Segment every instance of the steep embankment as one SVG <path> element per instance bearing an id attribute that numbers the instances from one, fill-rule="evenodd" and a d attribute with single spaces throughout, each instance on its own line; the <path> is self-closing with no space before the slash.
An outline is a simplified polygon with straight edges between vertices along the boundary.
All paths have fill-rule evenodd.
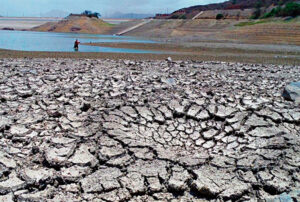
<path id="1" fill-rule="evenodd" d="M 32 31 L 56 32 L 70 32 L 83 33 L 104 34 L 108 33 L 112 28 L 114 26 L 108 23 L 107 23 L 100 19 L 96 18 L 91 18 L 83 16 L 72 16 L 58 22 L 52 22 L 33 28 Z"/>
<path id="2" fill-rule="evenodd" d="M 256 44 L 277 44 L 300 45 L 300 17 L 289 22 L 287 22 L 279 19 L 275 20 L 263 20 L 246 22 L 244 26 L 238 26 L 234 29 L 227 30 L 221 33 L 218 33 L 218 38 L 227 40 L 231 40 L 237 42 Z M 236 25 L 243 25 L 243 23 L 240 23 Z"/>
<path id="3" fill-rule="evenodd" d="M 142 37 L 157 38 L 164 38 L 169 40 L 171 39 L 178 38 L 178 40 L 188 40 L 192 38 L 203 40 L 207 40 L 211 39 L 214 40 L 214 34 L 224 31 L 226 29 L 234 28 L 234 24 L 238 21 L 228 20 L 219 20 L 221 21 L 207 19 L 209 20 L 154 20 L 147 24 L 131 32 L 127 33 L 127 35 Z"/>
<path id="4" fill-rule="evenodd" d="M 224 20 L 203 19 L 191 20 L 154 20 L 143 26 L 126 34 L 132 36 L 154 38 L 167 41 L 178 42 L 188 42 L 192 41 L 195 42 L 199 41 L 216 42 L 250 43 L 253 44 L 279 44 L 300 45 L 300 19 L 298 18 L 287 22 L 281 19 L 260 20 L 256 21 L 242 20 L 230 20 L 232 19 Z"/>

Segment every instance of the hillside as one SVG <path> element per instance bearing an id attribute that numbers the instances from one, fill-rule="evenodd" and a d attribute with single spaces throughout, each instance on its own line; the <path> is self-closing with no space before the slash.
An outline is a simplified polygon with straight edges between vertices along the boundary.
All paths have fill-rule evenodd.
<path id="1" fill-rule="evenodd" d="M 289 21 L 285 21 L 281 19 L 260 20 L 254 21 L 242 20 L 238 21 L 233 19 L 219 20 L 212 19 L 198 20 L 154 20 L 147 24 L 133 31 L 125 34 L 129 36 L 153 38 L 157 40 L 179 43 L 182 42 L 207 42 L 230 43 L 265 44 L 277 44 L 300 45 L 300 18 Z"/>
<path id="2" fill-rule="evenodd" d="M 33 27 L 32 31 L 55 32 L 68 32 L 83 33 L 104 34 L 108 32 L 112 29 L 113 25 L 107 23 L 100 19 L 96 18 L 91 18 L 83 16 L 72 16 L 57 22 L 50 22 L 34 28 Z"/>
<path id="3" fill-rule="evenodd" d="M 198 13 L 202 11 L 221 10 L 239 10 L 242 12 L 246 9 L 252 9 L 259 5 L 266 8 L 274 5 L 278 5 L 280 3 L 284 3 L 293 1 L 296 2 L 299 0 L 229 0 L 231 1 L 226 1 L 222 3 L 218 3 L 205 5 L 199 5 L 180 9 L 170 14 L 170 18 L 171 18 L 177 15 L 185 15 L 186 18 L 190 19 L 197 15 Z"/>

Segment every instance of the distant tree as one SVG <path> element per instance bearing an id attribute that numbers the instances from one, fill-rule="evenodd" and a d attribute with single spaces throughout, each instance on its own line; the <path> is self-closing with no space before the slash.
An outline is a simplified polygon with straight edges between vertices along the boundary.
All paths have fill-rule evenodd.
<path id="1" fill-rule="evenodd" d="M 86 10 L 81 14 L 87 16 L 88 16 L 92 14 L 92 11 Z"/>
<path id="2" fill-rule="evenodd" d="M 291 2 L 291 0 L 280 0 L 278 3 L 278 5 L 282 6 L 283 5 L 289 2 Z"/>
<path id="3" fill-rule="evenodd" d="M 263 4 L 263 3 L 261 0 L 257 2 L 255 6 L 255 10 L 252 16 L 251 15 L 251 19 L 258 19 L 261 15 L 261 8 Z"/>
<path id="4" fill-rule="evenodd" d="M 274 8 L 269 12 L 265 14 L 264 14 L 262 18 L 266 18 L 278 16 L 281 11 L 282 8 L 279 6 L 275 8 Z"/>
<path id="5" fill-rule="evenodd" d="M 216 19 L 219 20 L 224 18 L 224 15 L 220 13 L 216 15 Z"/>
<path id="6" fill-rule="evenodd" d="M 280 15 L 284 17 L 289 16 L 295 17 L 300 15 L 300 4 L 293 2 L 289 2 L 291 3 L 287 3 L 280 14 Z"/>
<path id="7" fill-rule="evenodd" d="M 93 14 L 94 16 L 92 17 L 100 18 L 101 16 L 101 14 L 97 12 L 94 12 Z"/>
<path id="8" fill-rule="evenodd" d="M 234 5 L 238 2 L 236 0 L 232 0 L 232 4 Z"/>
<path id="9" fill-rule="evenodd" d="M 82 15 L 84 15 L 91 18 L 93 17 L 98 18 L 102 17 L 101 16 L 101 14 L 97 12 L 93 12 L 88 10 L 84 10 L 86 11 L 82 12 Z"/>
<path id="10" fill-rule="evenodd" d="M 255 7 L 256 9 L 260 9 L 263 5 L 263 2 L 260 0 L 256 2 Z"/>

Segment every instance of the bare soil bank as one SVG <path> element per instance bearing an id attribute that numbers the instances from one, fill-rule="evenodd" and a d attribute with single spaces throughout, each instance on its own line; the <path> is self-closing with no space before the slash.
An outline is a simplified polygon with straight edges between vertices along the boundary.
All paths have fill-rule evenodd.
<path id="1" fill-rule="evenodd" d="M 109 32 L 112 28 L 113 25 L 107 23 L 100 19 L 95 18 L 83 17 L 69 17 L 66 19 L 64 19 L 58 22 L 50 22 L 34 28 L 33 27 L 32 31 L 53 32 L 67 32 L 84 33 L 101 34 L 105 34 Z"/>
<path id="2" fill-rule="evenodd" d="M 171 43 L 87 43 L 83 45 L 101 46 L 117 48 L 142 49 L 147 50 L 177 52 L 184 52 L 202 54 L 203 52 L 212 51 L 216 53 L 220 52 L 224 52 L 225 48 L 227 53 L 253 54 L 269 53 L 276 54 L 280 54 L 284 53 L 290 56 L 295 55 L 300 55 L 300 47 L 296 48 L 292 46 L 272 46 L 268 45 L 262 46 L 258 46 L 250 44 L 239 44 L 221 43 L 217 43 L 218 45 L 211 43 L 199 42 L 197 43 L 177 43 L 179 44 Z M 208 44 L 212 44 L 209 47 Z"/>
<path id="3" fill-rule="evenodd" d="M 270 50 L 246 49 L 238 48 L 234 47 L 228 48 L 216 47 L 210 47 L 192 46 L 189 44 L 172 44 L 168 43 L 160 44 L 150 44 L 128 43 L 96 43 L 87 45 L 91 45 L 117 48 L 140 49 L 158 51 L 165 52 L 169 54 L 163 54 L 163 57 L 170 55 L 173 57 L 181 60 L 187 58 L 199 60 L 209 61 L 214 60 L 219 61 L 242 62 L 258 63 L 271 64 L 300 64 L 300 52 L 292 49 L 283 51 L 275 50 Z M 151 54 L 144 55 L 152 58 Z"/>
<path id="4" fill-rule="evenodd" d="M 133 31 L 126 34 L 126 35 L 139 37 L 154 38 L 163 41 L 176 42 L 174 43 L 183 42 L 195 42 L 200 41 L 223 42 L 241 43 L 260 44 L 275 44 L 296 45 L 300 45 L 300 23 L 299 19 L 296 19 L 286 22 L 281 19 L 266 20 L 258 23 L 254 20 L 252 25 L 244 26 L 236 26 L 243 22 L 249 22 L 249 20 L 224 20 L 202 19 L 198 20 L 155 20 Z"/>

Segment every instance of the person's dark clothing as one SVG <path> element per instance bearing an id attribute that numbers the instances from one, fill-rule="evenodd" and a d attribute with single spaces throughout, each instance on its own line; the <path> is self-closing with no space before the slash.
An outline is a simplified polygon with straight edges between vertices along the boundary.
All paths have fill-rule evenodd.
<path id="1" fill-rule="evenodd" d="M 77 49 L 78 49 L 79 45 L 79 43 L 80 43 L 77 39 L 74 44 L 74 48 Z"/>

